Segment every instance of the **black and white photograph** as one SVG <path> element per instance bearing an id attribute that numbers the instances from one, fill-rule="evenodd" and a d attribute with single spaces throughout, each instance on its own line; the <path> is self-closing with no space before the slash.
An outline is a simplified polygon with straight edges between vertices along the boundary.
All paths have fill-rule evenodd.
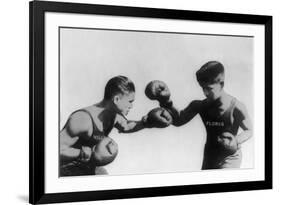
<path id="1" fill-rule="evenodd" d="M 254 37 L 249 35 L 225 35 L 217 33 L 194 33 L 106 29 L 75 27 L 59 27 L 59 143 L 59 176 L 104 175 L 131 175 L 209 171 L 214 169 L 223 171 L 241 169 L 250 169 L 254 167 L 254 159 L 255 155 L 253 144 L 255 136 L 252 129 L 253 113 Z"/>
<path id="2" fill-rule="evenodd" d="M 121 205 L 207 205 L 274 204 L 281 199 L 280 159 L 281 107 L 281 68 L 281 13 L 278 1 L 222 0 L 198 0 L 194 1 L 178 0 L 156 0 L 152 1 L 126 0 L 16 0 L 3 2 L 1 13 L 1 69 L 1 139 L 1 205 L 12 204 Z"/>
<path id="3" fill-rule="evenodd" d="M 271 55 L 272 43 L 271 34 L 272 16 L 265 16 L 162 9 L 35 1 L 30 4 L 30 92 L 30 132 L 30 203 L 49 203 L 132 198 L 267 189 L 272 188 L 271 125 L 272 108 L 271 101 Z"/>

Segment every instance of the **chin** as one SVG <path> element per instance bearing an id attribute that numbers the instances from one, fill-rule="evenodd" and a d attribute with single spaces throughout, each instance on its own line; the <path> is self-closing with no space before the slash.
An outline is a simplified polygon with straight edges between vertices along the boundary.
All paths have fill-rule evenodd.
<path id="1" fill-rule="evenodd" d="M 121 113 L 125 116 L 127 116 L 129 112 L 123 112 Z"/>
<path id="2" fill-rule="evenodd" d="M 206 98 L 208 99 L 206 100 L 210 101 L 214 101 L 218 99 L 218 97 L 212 96 Z"/>

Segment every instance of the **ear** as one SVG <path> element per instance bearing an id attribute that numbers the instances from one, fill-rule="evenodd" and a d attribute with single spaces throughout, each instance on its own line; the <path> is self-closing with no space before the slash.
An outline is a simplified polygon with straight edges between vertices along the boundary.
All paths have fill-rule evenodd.
<path id="1" fill-rule="evenodd" d="M 92 151 L 95 151 L 96 147 L 96 143 L 92 148 Z"/>
<path id="2" fill-rule="evenodd" d="M 116 104 L 117 104 L 120 99 L 120 96 L 119 95 L 115 95 L 113 98 L 113 103 Z"/>

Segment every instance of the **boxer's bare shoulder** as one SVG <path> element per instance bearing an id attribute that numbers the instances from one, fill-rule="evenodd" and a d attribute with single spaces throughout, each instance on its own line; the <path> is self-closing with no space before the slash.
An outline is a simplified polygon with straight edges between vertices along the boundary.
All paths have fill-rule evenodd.
<path id="1" fill-rule="evenodd" d="M 238 100 L 236 100 L 235 106 L 233 114 L 235 118 L 240 119 L 246 119 L 244 118 L 248 115 L 246 107 L 243 103 Z"/>
<path id="2" fill-rule="evenodd" d="M 69 135 L 70 136 L 80 136 L 81 134 L 85 135 L 90 136 L 90 132 L 92 131 L 92 123 L 91 118 L 86 112 L 82 111 L 77 111 L 71 115 L 70 116 L 66 124 L 64 129 Z"/>

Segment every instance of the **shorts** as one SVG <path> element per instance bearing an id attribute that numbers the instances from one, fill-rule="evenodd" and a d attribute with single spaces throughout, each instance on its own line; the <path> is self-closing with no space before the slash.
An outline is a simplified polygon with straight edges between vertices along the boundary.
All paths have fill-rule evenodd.
<path id="1" fill-rule="evenodd" d="M 91 175 L 95 175 L 95 166 L 90 166 L 89 163 L 85 163 L 77 161 L 73 161 L 71 162 L 60 166 L 60 168 L 59 173 L 61 177 L 66 176 L 76 176 Z"/>
<path id="2" fill-rule="evenodd" d="M 202 170 L 211 169 L 227 169 L 234 168 L 232 169 L 239 168 L 240 168 L 242 159 L 242 153 L 240 149 L 238 149 L 234 154 L 221 158 L 217 156 L 216 157 L 208 156 L 208 155 L 206 152 L 204 155 Z"/>

